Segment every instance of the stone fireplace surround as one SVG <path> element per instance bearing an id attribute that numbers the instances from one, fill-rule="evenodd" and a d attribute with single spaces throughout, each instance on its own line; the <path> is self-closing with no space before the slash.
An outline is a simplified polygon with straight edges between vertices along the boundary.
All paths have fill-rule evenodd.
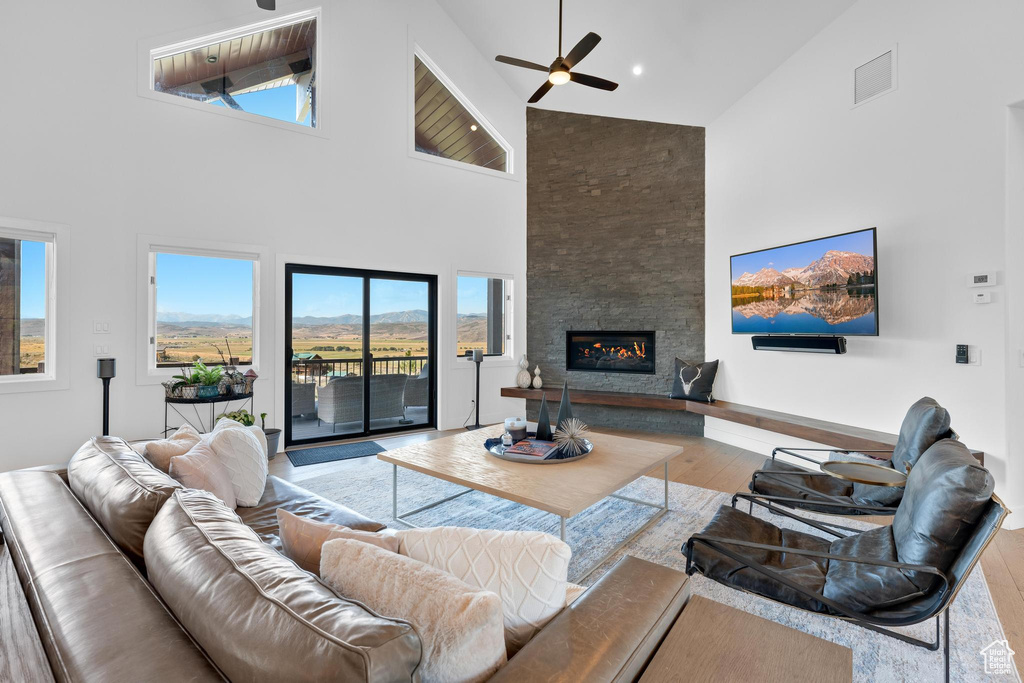
<path id="1" fill-rule="evenodd" d="M 531 371 L 539 364 L 545 387 L 559 387 L 566 378 L 571 388 L 668 395 L 671 391 L 675 358 L 704 361 L 704 129 L 527 108 L 527 344 Z M 654 374 L 566 371 L 566 332 L 570 330 L 653 330 L 656 334 L 656 361 Z M 575 404 L 573 413 L 591 425 L 702 435 L 704 417 L 686 412 Z M 527 401 L 528 418 L 535 420 L 538 402 Z"/>

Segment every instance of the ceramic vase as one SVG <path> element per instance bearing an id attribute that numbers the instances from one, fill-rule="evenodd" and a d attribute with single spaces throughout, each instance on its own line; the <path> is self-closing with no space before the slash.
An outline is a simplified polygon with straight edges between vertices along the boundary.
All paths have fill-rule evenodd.
<path id="1" fill-rule="evenodd" d="M 541 389 L 543 385 L 543 382 L 541 378 L 541 371 L 539 365 L 535 369 L 534 376 L 532 383 L 534 389 Z"/>
<path id="2" fill-rule="evenodd" d="M 520 369 L 516 376 L 516 383 L 518 387 L 523 389 L 531 387 L 531 376 L 528 367 L 528 363 L 526 355 L 524 354 L 519 364 Z"/>

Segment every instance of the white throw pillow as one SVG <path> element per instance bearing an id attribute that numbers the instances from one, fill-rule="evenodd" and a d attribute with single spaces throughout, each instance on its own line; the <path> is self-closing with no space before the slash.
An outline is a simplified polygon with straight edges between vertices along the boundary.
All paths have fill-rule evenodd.
<path id="1" fill-rule="evenodd" d="M 504 531 L 449 527 L 437 527 L 394 531 L 401 542 L 398 552 L 443 570 L 471 585 L 497 593 L 501 597 L 504 621 L 505 639 L 509 657 L 513 655 L 567 605 L 567 572 L 572 550 L 567 544 L 548 534 L 536 531 Z"/>
<path id="2" fill-rule="evenodd" d="M 222 428 L 203 437 L 230 475 L 237 505 L 243 507 L 252 507 L 258 505 L 265 489 L 268 472 L 268 463 L 262 447 L 256 436 L 250 430 L 244 428 Z"/>
<path id="3" fill-rule="evenodd" d="M 423 660 L 418 672 L 423 683 L 477 682 L 489 679 L 507 660 L 502 624 L 501 600 L 493 592 L 470 586 L 445 572 L 413 559 L 364 542 L 348 539 L 334 539 L 323 544 L 320 577 L 342 597 L 357 601 L 383 616 L 409 621 L 414 626 L 423 646 Z"/>
<path id="4" fill-rule="evenodd" d="M 234 489 L 229 472 L 208 443 L 202 440 L 185 454 L 173 457 L 170 461 L 169 474 L 188 488 L 199 489 L 210 492 L 231 509 L 237 508 Z"/>
<path id="5" fill-rule="evenodd" d="M 210 434 L 215 433 L 223 429 L 236 428 L 248 430 L 254 434 L 261 445 L 265 456 L 269 456 L 269 452 L 266 436 L 262 429 L 257 425 L 246 426 L 230 418 L 222 417 L 217 422 L 213 430 Z"/>

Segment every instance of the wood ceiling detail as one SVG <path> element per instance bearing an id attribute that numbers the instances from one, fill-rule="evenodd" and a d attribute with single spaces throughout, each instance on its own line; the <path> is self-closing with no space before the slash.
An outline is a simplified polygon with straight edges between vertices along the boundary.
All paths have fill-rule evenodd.
<path id="1" fill-rule="evenodd" d="M 166 56 L 154 60 L 154 87 L 161 91 L 188 90 L 191 84 L 198 84 L 230 74 L 242 74 L 267 71 L 267 67 L 278 66 L 272 63 L 279 59 L 281 69 L 300 59 L 314 59 L 316 35 L 316 18 L 289 25 L 255 33 L 203 47 Z M 261 89 L 262 84 L 284 77 L 283 72 L 279 74 L 263 74 L 264 81 L 243 84 L 239 90 L 251 91 Z M 212 56 L 217 58 L 213 64 L 206 60 Z"/>
<path id="2" fill-rule="evenodd" d="M 415 141 L 417 150 L 429 154 L 500 171 L 507 171 L 507 155 L 505 150 L 485 129 L 417 56 L 415 62 Z M 473 124 L 477 125 L 477 131 L 470 130 Z"/>

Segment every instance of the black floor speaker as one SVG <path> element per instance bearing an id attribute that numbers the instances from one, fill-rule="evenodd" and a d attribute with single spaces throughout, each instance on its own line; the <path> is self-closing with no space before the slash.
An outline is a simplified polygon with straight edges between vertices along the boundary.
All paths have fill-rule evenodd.
<path id="1" fill-rule="evenodd" d="M 834 354 L 844 354 L 846 350 L 846 338 L 841 336 L 796 336 L 778 335 L 760 336 L 754 335 L 752 339 L 753 350 L 783 351 Z"/>

